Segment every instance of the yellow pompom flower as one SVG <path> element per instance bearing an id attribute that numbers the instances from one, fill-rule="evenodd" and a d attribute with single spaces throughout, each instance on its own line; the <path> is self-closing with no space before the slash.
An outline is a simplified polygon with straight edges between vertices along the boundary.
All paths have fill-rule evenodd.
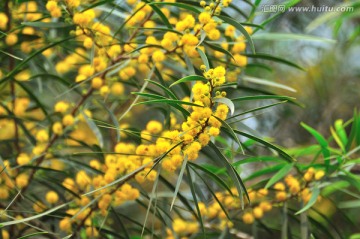
<path id="1" fill-rule="evenodd" d="M 236 54 L 232 57 L 234 57 L 234 59 L 232 59 L 233 63 L 241 67 L 243 67 L 247 65 L 247 57 L 242 55 Z"/>
<path id="2" fill-rule="evenodd" d="M 151 120 L 153 121 L 149 121 L 146 126 L 146 130 L 152 134 L 157 134 L 161 132 L 163 127 L 161 123 L 159 121 Z"/>
<path id="3" fill-rule="evenodd" d="M 16 178 L 15 182 L 17 187 L 19 188 L 23 188 L 27 186 L 28 185 L 28 181 L 29 177 L 27 174 L 23 173 L 21 174 L 19 174 Z"/>
<path id="4" fill-rule="evenodd" d="M 21 153 L 17 158 L 17 162 L 19 165 L 23 165 L 28 164 L 31 160 L 31 158 L 25 153 Z"/>
<path id="5" fill-rule="evenodd" d="M 100 89 L 103 84 L 103 80 L 99 77 L 94 77 L 92 80 L 91 84 L 92 88 L 96 89 Z"/>
<path id="6" fill-rule="evenodd" d="M 44 130 L 39 130 L 36 135 L 36 140 L 40 142 L 40 143 L 47 142 L 49 140 L 49 136 L 47 131 L 43 129 Z"/>
<path id="7" fill-rule="evenodd" d="M 154 52 L 152 56 L 153 61 L 156 62 L 161 62 L 165 60 L 165 55 L 162 51 L 158 50 Z"/>
<path id="8" fill-rule="evenodd" d="M 109 92 L 110 90 L 108 86 L 106 84 L 104 87 L 103 85 L 100 89 L 100 95 L 102 96 L 106 96 Z"/>
<path id="9" fill-rule="evenodd" d="M 56 9 L 57 7 L 58 9 L 58 5 L 56 1 L 50 0 L 52 1 L 48 1 L 46 5 L 46 9 L 51 12 L 52 11 Z"/>
<path id="10" fill-rule="evenodd" d="M 1 231 L 2 235 L 2 239 L 9 239 L 10 238 L 10 234 L 8 233 L 9 232 L 3 229 Z"/>
<path id="11" fill-rule="evenodd" d="M 111 93 L 114 95 L 118 96 L 123 94 L 125 90 L 124 87 L 124 85 L 123 84 L 119 82 L 115 82 L 111 87 Z"/>
<path id="12" fill-rule="evenodd" d="M 45 198 L 47 202 L 51 204 L 56 204 L 54 203 L 58 202 L 59 198 L 58 194 L 54 191 L 49 191 L 48 193 L 47 191 Z"/>
<path id="13" fill-rule="evenodd" d="M 209 135 L 213 136 L 217 136 L 221 133 L 220 132 L 219 128 L 211 127 L 210 127 L 209 131 Z"/>
<path id="14" fill-rule="evenodd" d="M 54 111 L 56 112 L 65 113 L 69 107 L 69 104 L 63 101 L 60 101 L 56 103 L 54 107 Z"/>
<path id="15" fill-rule="evenodd" d="M 14 45 L 18 42 L 18 38 L 17 34 L 13 33 L 11 33 L 7 35 L 5 39 L 5 43 L 9 46 L 13 46 Z"/>
<path id="16" fill-rule="evenodd" d="M 244 215 L 242 217 L 243 222 L 246 224 L 252 224 L 254 221 L 254 215 L 253 217 L 252 213 L 248 212 L 246 213 L 244 213 Z"/>
<path id="17" fill-rule="evenodd" d="M 73 125 L 75 121 L 74 117 L 70 114 L 68 114 L 64 116 L 62 120 L 62 122 L 64 126 L 68 126 Z"/>
<path id="18" fill-rule="evenodd" d="M 92 38 L 88 37 L 86 37 L 83 43 L 83 46 L 88 49 L 92 48 L 93 44 L 93 42 Z"/>
<path id="19" fill-rule="evenodd" d="M 72 223 L 70 219 L 70 218 L 67 217 L 63 219 L 59 222 L 59 228 L 63 231 L 69 232 L 71 231 Z"/>
<path id="20" fill-rule="evenodd" d="M 0 188 L 0 199 L 2 200 L 6 200 L 9 196 L 9 191 L 6 187 L 2 186 Z"/>
<path id="21" fill-rule="evenodd" d="M 63 132 L 63 127 L 61 122 L 55 122 L 52 127 L 52 130 L 54 134 L 61 135 Z"/>
<path id="22" fill-rule="evenodd" d="M 320 170 L 316 172 L 314 178 L 316 179 L 314 180 L 319 180 L 324 177 L 325 173 L 323 170 Z"/>
<path id="23" fill-rule="evenodd" d="M 198 18 L 200 23 L 205 24 L 206 24 L 211 20 L 211 16 L 210 13 L 206 12 L 201 12 L 203 13 L 200 13 Z"/>
<path id="24" fill-rule="evenodd" d="M 259 219 L 263 217 L 263 209 L 260 207 L 255 207 L 253 210 L 253 214 L 256 219 Z"/>
<path id="25" fill-rule="evenodd" d="M 5 30 L 7 26 L 8 20 L 9 20 L 6 14 L 2 12 L 0 12 L 0 29 Z"/>

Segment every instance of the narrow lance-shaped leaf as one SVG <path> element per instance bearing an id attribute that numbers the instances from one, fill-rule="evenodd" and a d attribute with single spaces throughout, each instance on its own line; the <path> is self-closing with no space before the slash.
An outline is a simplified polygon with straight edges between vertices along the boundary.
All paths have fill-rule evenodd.
<path id="1" fill-rule="evenodd" d="M 318 185 L 314 185 L 311 195 L 311 197 L 307 204 L 300 210 L 294 214 L 296 215 L 300 214 L 304 212 L 310 208 L 315 204 L 320 193 L 320 188 L 319 190 Z"/>
<path id="2" fill-rule="evenodd" d="M 244 53 L 243 55 L 247 56 L 247 57 L 260 59 L 269 60 L 276 62 L 278 62 L 286 65 L 291 66 L 298 69 L 305 71 L 305 69 L 298 65 L 290 61 L 268 54 L 264 53 L 248 54 Z"/>
<path id="3" fill-rule="evenodd" d="M 284 151 L 278 147 L 264 140 L 252 135 L 242 132 L 238 130 L 234 130 L 234 132 L 241 135 L 254 140 L 272 149 L 273 149 L 279 153 L 281 157 L 290 162 L 292 162 L 296 160 L 294 159 Z"/>
<path id="4" fill-rule="evenodd" d="M 251 37 L 244 27 L 238 22 L 233 19 L 229 17 L 223 16 L 218 16 L 220 19 L 233 26 L 236 28 L 243 34 L 250 45 L 251 50 L 254 55 L 255 53 L 255 49 L 254 44 L 251 38 Z"/>
<path id="5" fill-rule="evenodd" d="M 206 55 L 200 48 L 196 48 L 202 60 L 202 61 L 206 67 L 206 70 L 209 70 L 210 68 L 210 67 L 208 59 Z"/>
<path id="6" fill-rule="evenodd" d="M 324 157 L 325 163 L 327 166 L 327 168 L 330 164 L 329 158 L 330 156 L 330 152 L 328 148 L 328 143 L 324 137 L 321 134 L 311 127 L 302 122 L 301 121 L 301 126 L 306 129 L 309 133 L 313 135 L 320 145 L 322 150 L 321 150 Z"/>
<path id="7" fill-rule="evenodd" d="M 212 149 L 212 150 L 215 154 L 214 157 L 210 157 L 210 159 L 217 163 L 224 165 L 228 173 L 236 187 L 238 191 L 240 200 L 242 204 L 243 205 L 244 205 L 244 201 L 242 197 L 244 192 L 246 196 L 249 202 L 250 202 L 250 200 L 245 186 L 243 182 L 238 174 L 234 168 L 228 161 L 226 158 L 216 146 L 213 142 L 209 142 L 208 147 Z"/>
<path id="8" fill-rule="evenodd" d="M 290 164 L 288 164 L 286 165 L 274 175 L 270 179 L 267 183 L 265 187 L 265 188 L 269 188 L 270 187 L 284 177 L 289 173 L 294 165 L 294 163 Z"/>
<path id="9" fill-rule="evenodd" d="M 200 81 L 207 82 L 208 80 L 204 77 L 196 75 L 189 75 L 191 76 L 187 76 L 175 82 L 168 87 L 173 87 L 175 85 L 186 82 L 196 81 Z"/>
<path id="10" fill-rule="evenodd" d="M 98 142 L 100 147 L 102 148 L 104 144 L 104 142 L 102 134 L 98 126 L 83 112 L 82 111 L 82 116 L 83 116 L 90 129 L 91 129 L 95 136 Z"/>
<path id="11" fill-rule="evenodd" d="M 171 203 L 170 210 L 171 211 L 175 202 L 175 199 L 176 201 L 178 191 L 179 191 L 182 180 L 183 175 L 185 171 L 186 165 L 188 160 L 187 156 L 185 156 L 179 173 L 175 189 L 174 196 Z"/>
<path id="12" fill-rule="evenodd" d="M 190 166 L 188 165 L 186 165 L 187 174 L 189 178 L 189 184 L 192 196 L 194 200 L 195 207 L 197 212 L 201 227 L 202 231 L 203 238 L 206 238 L 205 229 L 204 223 L 203 220 L 200 209 L 199 207 L 197 198 L 194 186 L 194 182 L 192 178 L 191 173 L 189 169 Z"/>

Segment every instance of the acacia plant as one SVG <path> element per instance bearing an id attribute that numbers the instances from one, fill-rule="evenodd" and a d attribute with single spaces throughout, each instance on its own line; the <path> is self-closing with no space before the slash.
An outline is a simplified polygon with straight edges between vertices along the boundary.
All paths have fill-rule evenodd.
<path id="1" fill-rule="evenodd" d="M 284 103 L 299 104 L 294 98 L 276 94 L 274 89 L 293 90 L 285 85 L 262 79 L 261 74 L 272 70 L 265 62 L 273 61 L 303 70 L 300 66 L 276 56 L 256 52 L 252 37 L 259 31 L 265 31 L 266 25 L 280 13 L 275 14 L 260 24 L 252 23 L 257 18 L 260 1 L 238 0 L 194 1 L 182 0 L 144 1 L 86 0 L 3 0 L 0 5 L 1 52 L 0 70 L 0 156 L 1 166 L 0 183 L 1 231 L 2 238 L 163 238 L 235 238 L 252 234 L 256 237 L 262 233 L 286 236 L 293 234 L 306 238 L 334 234 L 319 218 L 307 213 L 321 197 L 320 185 L 327 185 L 336 173 L 345 172 L 343 181 L 349 182 L 345 186 L 358 185 L 345 162 L 352 154 L 350 150 L 359 144 L 359 115 L 346 124 L 338 123 L 332 131 L 335 140 L 341 146 L 339 150 L 330 150 L 326 140 L 310 127 L 303 126 L 319 140 L 320 146 L 310 147 L 314 152 L 321 151 L 323 156 L 315 158 L 323 161 L 315 165 L 301 162 L 299 151 L 287 151 L 263 139 L 257 132 L 242 122 L 261 111 Z M 243 165 L 254 162 L 267 166 L 256 170 Z M 347 137 L 344 127 L 353 127 L 351 136 Z M 260 107 L 253 107 L 251 102 L 266 102 Z M 286 8 L 294 5 L 299 1 L 287 1 Z M 297 229 L 288 230 L 293 223 Z"/>

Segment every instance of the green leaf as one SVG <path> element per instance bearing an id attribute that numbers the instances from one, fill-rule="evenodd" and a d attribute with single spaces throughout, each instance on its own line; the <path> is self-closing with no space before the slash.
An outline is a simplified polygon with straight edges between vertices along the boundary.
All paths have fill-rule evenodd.
<path id="1" fill-rule="evenodd" d="M 280 156 L 289 162 L 297 161 L 289 155 L 284 151 L 276 146 L 264 140 L 252 135 L 242 132 L 238 130 L 234 130 L 234 132 L 241 135 L 254 140 L 261 144 L 262 144 L 272 149 L 273 149 L 278 152 Z"/>
<path id="2" fill-rule="evenodd" d="M 346 146 L 346 150 L 349 151 L 352 146 L 352 144 L 356 144 L 354 145 L 356 146 L 360 145 L 360 114 L 358 114 L 356 110 L 355 110 L 353 118 L 353 122 L 352 123 L 350 132 L 348 142 Z"/>
<path id="3" fill-rule="evenodd" d="M 175 100 L 179 100 L 178 99 L 174 93 L 168 88 L 157 82 L 150 80 L 146 79 L 147 82 L 148 80 L 148 82 L 153 84 L 159 87 L 164 90 L 169 97 Z"/>
<path id="4" fill-rule="evenodd" d="M 348 181 L 342 180 L 341 181 L 333 182 L 331 183 L 327 186 L 322 189 L 322 196 L 326 197 L 345 188 L 347 188 L 351 185 Z"/>
<path id="5" fill-rule="evenodd" d="M 360 239 L 360 233 L 354 233 L 356 234 L 352 234 L 349 238 L 350 239 Z"/>
<path id="6" fill-rule="evenodd" d="M 223 48 L 218 46 L 214 44 L 212 44 L 206 41 L 204 41 L 204 44 L 214 50 L 217 51 L 221 52 L 229 56 L 233 59 L 235 60 L 234 56 L 228 51 L 224 49 Z"/>
<path id="7" fill-rule="evenodd" d="M 29 238 L 39 235 L 45 234 L 49 234 L 50 233 L 43 231 L 45 232 L 38 232 L 26 235 L 18 238 L 18 239 L 22 239 Z"/>
<path id="8" fill-rule="evenodd" d="M 313 189 L 312 190 L 311 197 L 307 204 L 300 210 L 295 213 L 295 215 L 301 214 L 302 213 L 306 211 L 310 208 L 315 204 L 320 193 L 320 190 L 317 185 L 314 185 Z"/>
<path id="9" fill-rule="evenodd" d="M 172 25 L 170 23 L 167 18 L 164 14 L 156 5 L 152 4 L 148 4 L 154 11 L 155 12 L 157 13 L 162 21 L 168 29 L 173 29 Z M 146 2 L 150 3 L 147 1 L 146 1 Z"/>
<path id="10" fill-rule="evenodd" d="M 33 216 L 16 220 L 12 221 L 4 222 L 0 223 L 0 228 L 7 226 L 13 225 L 26 222 L 43 217 L 44 216 L 51 214 L 51 213 L 56 211 L 66 206 L 72 202 L 68 202 L 68 203 L 63 204 L 55 207 L 44 212 L 37 214 Z"/>
<path id="11" fill-rule="evenodd" d="M 210 68 L 209 62 L 207 57 L 205 53 L 199 48 L 196 48 L 196 49 L 198 52 L 203 62 L 206 67 L 206 70 L 209 70 Z"/>
<path id="12" fill-rule="evenodd" d="M 283 33 L 259 33 L 261 34 L 256 34 L 252 36 L 253 41 L 254 40 L 266 40 L 283 41 L 293 40 L 306 41 L 319 42 L 332 43 L 336 43 L 336 40 L 314 36 L 301 34 Z"/>
<path id="13" fill-rule="evenodd" d="M 250 76 L 244 76 L 243 75 L 242 80 L 248 82 L 255 84 L 258 84 L 267 86 L 274 87 L 286 90 L 293 92 L 297 92 L 296 91 L 295 89 L 290 87 L 283 84 L 278 83 L 267 80 L 254 77 Z"/>
<path id="14" fill-rule="evenodd" d="M 205 77 L 196 75 L 191 75 L 180 79 L 169 86 L 169 87 L 173 87 L 173 86 L 181 83 L 195 81 L 199 81 L 208 82 L 208 81 Z"/>
<path id="15" fill-rule="evenodd" d="M 75 26 L 72 24 L 70 24 L 62 22 L 22 22 L 21 24 L 25 26 L 35 27 L 42 28 L 63 28 Z"/>
<path id="16" fill-rule="evenodd" d="M 257 95 L 255 96 L 246 96 L 232 99 L 230 100 L 234 102 L 243 101 L 260 100 L 274 99 L 277 100 L 293 100 L 296 98 L 286 96 L 272 95 Z"/>
<path id="17" fill-rule="evenodd" d="M 186 198 L 187 197 L 183 196 L 181 192 L 178 192 L 177 196 L 182 203 L 186 208 L 192 215 L 194 218 L 199 219 L 197 218 L 198 216 L 196 212 L 195 212 L 189 202 Z M 160 179 L 166 187 L 167 186 L 170 190 L 175 191 L 175 188 L 173 184 L 168 181 L 163 177 L 160 174 Z"/>
<path id="18" fill-rule="evenodd" d="M 321 147 L 322 153 L 324 157 L 325 163 L 327 166 L 327 168 L 330 164 L 330 159 L 329 161 L 330 153 L 328 146 L 328 143 L 324 137 L 318 132 L 314 129 L 306 124 L 302 122 L 301 121 L 301 126 L 306 129 L 309 133 L 313 135 L 320 145 Z"/>
<path id="19" fill-rule="evenodd" d="M 195 13 L 200 14 L 201 12 L 201 11 L 194 7 L 187 4 L 181 3 L 180 3 L 174 2 L 176 3 L 168 2 L 153 2 L 149 3 L 150 7 L 152 5 L 163 5 L 176 6 L 176 7 L 185 9 Z"/>
<path id="20" fill-rule="evenodd" d="M 245 53 L 241 55 L 243 55 L 252 58 L 268 60 L 284 64 L 301 70 L 305 71 L 305 69 L 298 65 L 290 61 L 268 54 L 264 53 L 248 54 Z"/>
<path id="21" fill-rule="evenodd" d="M 286 165 L 274 175 L 272 176 L 265 186 L 265 188 L 269 188 L 270 187 L 277 182 L 287 175 L 292 169 L 294 165 L 294 163 L 290 164 L 288 164 Z"/>
<path id="22" fill-rule="evenodd" d="M 166 99 L 166 97 L 156 94 L 147 93 L 137 92 L 131 92 L 131 94 L 132 94 L 146 98 L 157 99 Z"/>
<path id="23" fill-rule="evenodd" d="M 187 163 L 190 165 L 191 165 L 191 167 L 198 169 L 205 173 L 207 176 L 211 177 L 214 181 L 215 182 L 220 186 L 225 189 L 231 194 L 232 194 L 231 190 L 225 182 L 218 176 L 206 168 L 200 165 L 190 162 Z"/>
<path id="24" fill-rule="evenodd" d="M 355 208 L 359 208 L 360 206 L 360 200 L 349 200 L 351 201 L 347 201 L 339 202 L 338 207 L 341 209 Z"/>
<path id="25" fill-rule="evenodd" d="M 254 55 L 255 53 L 255 49 L 254 44 L 251 37 L 245 29 L 240 23 L 236 21 L 232 18 L 224 16 L 219 16 L 217 17 L 229 24 L 235 27 L 236 28 L 243 34 L 250 45 L 251 50 Z"/>
<path id="26" fill-rule="evenodd" d="M 209 158 L 217 163 L 224 165 L 232 181 L 235 185 L 237 189 L 242 206 L 243 209 L 244 205 L 243 194 L 244 192 L 246 196 L 249 202 L 250 202 L 250 200 L 245 186 L 242 180 L 235 169 L 234 168 L 229 162 L 227 159 L 221 152 L 217 147 L 216 145 L 211 142 L 210 141 L 207 148 L 211 148 L 215 155 L 212 153 L 209 154 L 214 156 Z M 206 148 L 202 149 L 206 151 Z"/>
<path id="27" fill-rule="evenodd" d="M 260 107 L 259 107 L 245 111 L 241 113 L 237 114 L 227 118 L 226 120 L 227 120 L 243 115 L 245 115 L 252 112 L 258 111 L 269 108 L 282 104 L 287 102 L 289 101 L 280 101 L 282 102 L 278 102 L 273 104 L 267 105 Z"/>
<path id="28" fill-rule="evenodd" d="M 242 153 L 245 154 L 243 149 L 242 146 L 242 145 L 239 139 L 235 133 L 233 129 L 229 124 L 218 117 L 214 115 L 211 115 L 214 117 L 222 123 L 222 128 L 223 128 L 228 131 L 228 132 L 237 143 L 241 149 Z"/>
<path id="29" fill-rule="evenodd" d="M 135 105 L 146 104 L 161 103 L 173 105 L 171 104 L 191 105 L 189 106 L 203 107 L 203 106 L 193 103 L 185 101 L 178 100 L 164 99 L 155 99 L 157 100 L 152 100 L 141 102 L 134 104 L 135 107 Z"/>
<path id="30" fill-rule="evenodd" d="M 174 204 L 177 197 L 178 191 L 179 191 L 182 180 L 183 174 L 184 174 L 187 162 L 188 161 L 187 156 L 185 156 L 179 173 L 175 188 L 174 194 L 170 207 L 170 212 L 172 209 Z"/>
<path id="31" fill-rule="evenodd" d="M 203 220 L 200 209 L 199 207 L 197 198 L 194 186 L 192 176 L 191 178 L 191 173 L 189 169 L 189 165 L 186 165 L 187 175 L 189 178 L 189 184 L 191 193 L 194 200 L 195 207 L 197 211 L 198 216 L 200 223 L 202 231 L 202 237 L 206 239 L 205 228 Z"/>
<path id="32" fill-rule="evenodd" d="M 336 132 L 338 135 L 340 139 L 343 144 L 343 145 L 347 145 L 348 141 L 347 134 L 343 124 L 343 120 L 339 119 L 337 121 L 336 119 L 334 126 L 335 124 L 335 128 Z"/>
<path id="33" fill-rule="evenodd" d="M 93 120 L 92 120 L 83 112 L 82 111 L 82 116 L 83 116 L 90 129 L 91 129 L 95 136 L 98 142 L 100 147 L 103 148 L 104 144 L 104 142 L 102 134 L 100 130 L 96 124 L 95 124 Z"/>

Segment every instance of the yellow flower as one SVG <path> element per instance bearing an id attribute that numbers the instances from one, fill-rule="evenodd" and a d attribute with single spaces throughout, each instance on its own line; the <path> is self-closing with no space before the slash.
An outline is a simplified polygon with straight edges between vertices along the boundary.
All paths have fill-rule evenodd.
<path id="1" fill-rule="evenodd" d="M 63 127 L 61 122 L 55 122 L 52 127 L 53 132 L 58 135 L 61 135 L 63 132 Z"/>
<path id="2" fill-rule="evenodd" d="M 67 217 L 63 219 L 59 222 L 59 227 L 62 231 L 66 231 L 67 232 L 71 231 L 72 223 L 70 219 L 70 218 Z"/>
<path id="3" fill-rule="evenodd" d="M 207 24 L 211 19 L 211 15 L 207 12 L 202 12 L 199 16 L 198 18 L 200 23 L 205 24 Z"/>
<path id="4" fill-rule="evenodd" d="M 8 18 L 6 14 L 2 12 L 0 12 L 0 29 L 5 30 L 7 26 L 8 20 Z"/>
<path id="5" fill-rule="evenodd" d="M 36 137 L 37 141 L 42 142 L 40 143 L 47 142 L 49 138 L 49 136 L 46 130 L 42 129 L 44 130 L 39 130 L 36 135 Z"/>
<path id="6" fill-rule="evenodd" d="M 93 77 L 91 84 L 94 89 L 100 89 L 103 83 L 103 80 L 99 77 L 95 77 L 94 79 Z"/>
<path id="7" fill-rule="evenodd" d="M 0 199 L 2 200 L 6 200 L 9 196 L 9 192 L 7 188 L 5 186 L 1 186 L 0 189 Z"/>
<path id="8" fill-rule="evenodd" d="M 47 192 L 47 193 L 45 197 L 47 202 L 51 204 L 56 204 L 54 203 L 58 202 L 59 198 L 58 194 L 54 191 L 51 191 Z"/>
<path id="9" fill-rule="evenodd" d="M 5 43 L 9 46 L 11 46 L 15 45 L 18 41 L 18 37 L 15 33 L 11 33 L 7 35 L 5 39 Z"/>
<path id="10" fill-rule="evenodd" d="M 235 60 L 232 59 L 233 63 L 241 67 L 243 67 L 247 65 L 247 57 L 242 55 L 236 54 L 233 56 Z"/>
<path id="11" fill-rule="evenodd" d="M 17 162 L 19 165 L 23 165 L 28 164 L 31 160 L 31 158 L 25 153 L 21 153 L 17 158 Z"/>
<path id="12" fill-rule="evenodd" d="M 217 136 L 221 133 L 220 132 L 219 128 L 211 127 L 210 126 L 209 133 L 211 136 Z"/>
<path id="13" fill-rule="evenodd" d="M 48 1 L 46 5 L 46 9 L 51 12 L 52 11 L 58 8 L 57 2 L 52 0 L 50 1 Z"/>
<path id="14" fill-rule="evenodd" d="M 73 125 L 75 120 L 73 116 L 70 114 L 68 114 L 64 116 L 62 120 L 62 122 L 64 126 L 68 126 Z"/>
<path id="15" fill-rule="evenodd" d="M 125 90 L 123 84 L 119 82 L 115 82 L 111 87 L 111 93 L 114 95 L 119 96 L 117 95 L 121 95 L 123 94 Z"/>
<path id="16" fill-rule="evenodd" d="M 23 188 L 27 186 L 28 185 L 28 181 L 29 177 L 27 174 L 23 173 L 21 174 L 19 174 L 16 178 L 15 183 L 16 181 L 16 186 L 19 188 Z"/>
<path id="17" fill-rule="evenodd" d="M 316 172 L 314 177 L 315 179 L 316 180 L 320 180 L 323 176 L 324 178 L 325 172 L 322 170 Z"/>
<path id="18" fill-rule="evenodd" d="M 165 60 L 165 55 L 162 51 L 158 50 L 154 52 L 152 56 L 153 61 L 156 62 L 163 62 L 161 61 Z"/>
<path id="19" fill-rule="evenodd" d="M 263 209 L 260 207 L 255 207 L 253 210 L 253 214 L 255 218 L 259 219 L 263 217 Z"/>
<path id="20" fill-rule="evenodd" d="M 151 120 L 153 121 L 149 121 L 146 126 L 146 130 L 152 134 L 157 134 L 161 132 L 162 130 L 162 125 L 159 121 Z"/>
<path id="21" fill-rule="evenodd" d="M 65 113 L 69 107 L 69 104 L 63 101 L 60 101 L 56 103 L 54 107 L 54 111 L 56 112 Z"/>
<path id="22" fill-rule="evenodd" d="M 93 42 L 92 38 L 88 37 L 86 37 L 83 43 L 83 46 L 88 49 L 92 48 L 93 44 Z"/>
<path id="23" fill-rule="evenodd" d="M 252 224 L 254 221 L 254 217 L 251 213 L 247 212 L 248 213 L 244 213 L 244 215 L 242 217 L 243 222 L 246 224 Z"/>

